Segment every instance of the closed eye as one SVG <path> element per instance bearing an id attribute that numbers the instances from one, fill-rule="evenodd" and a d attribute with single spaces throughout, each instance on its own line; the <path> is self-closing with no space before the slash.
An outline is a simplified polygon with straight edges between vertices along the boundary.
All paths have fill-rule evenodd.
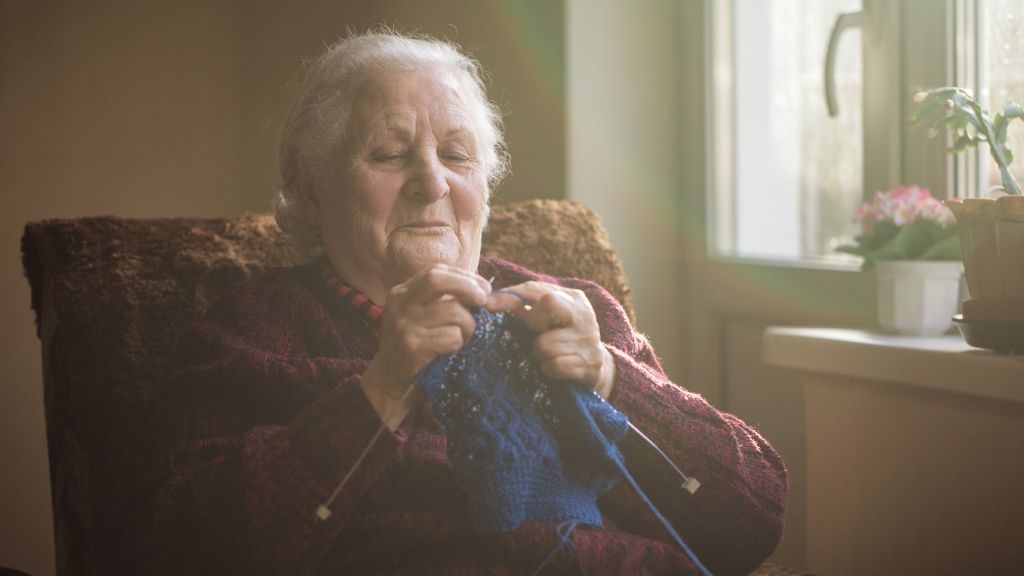
<path id="1" fill-rule="evenodd" d="M 380 163 L 385 163 L 396 164 L 404 161 L 406 156 L 404 152 L 392 151 L 388 151 L 386 152 L 379 152 L 372 155 L 373 160 Z"/>
<path id="2" fill-rule="evenodd" d="M 450 153 L 442 155 L 442 159 L 448 162 L 457 163 L 465 163 L 470 161 L 469 157 L 463 154 L 458 154 Z"/>
<path id="3" fill-rule="evenodd" d="M 453 146 L 445 146 L 438 150 L 439 157 L 445 162 L 451 164 L 468 164 L 472 162 L 473 158 L 471 154 L 465 150 L 463 146 L 459 145 Z"/>

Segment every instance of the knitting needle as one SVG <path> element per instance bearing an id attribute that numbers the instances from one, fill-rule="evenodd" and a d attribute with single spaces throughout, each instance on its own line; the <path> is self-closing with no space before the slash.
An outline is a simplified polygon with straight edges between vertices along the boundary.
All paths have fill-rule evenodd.
<path id="1" fill-rule="evenodd" d="M 382 424 L 376 432 L 355 462 L 326 501 L 317 508 L 315 512 L 316 519 L 320 521 L 326 521 L 332 514 L 330 507 L 340 492 L 349 481 L 370 451 L 377 442 L 387 428 L 386 424 Z M 404 402 L 415 387 L 415 383 L 411 383 L 399 400 L 400 404 Z"/>
<path id="2" fill-rule="evenodd" d="M 383 434 L 387 426 L 383 423 L 376 432 L 350 469 L 342 479 L 326 501 L 322 504 L 318 506 L 315 512 L 315 518 L 320 521 L 326 521 L 332 514 L 330 507 L 340 492 L 350 480 L 355 472 Z M 413 382 L 406 390 L 399 399 L 399 403 L 403 403 L 415 386 Z M 493 275 L 487 282 L 492 283 L 495 278 Z"/>
<path id="3" fill-rule="evenodd" d="M 701 484 L 695 477 L 691 477 L 682 472 L 668 456 L 657 444 L 635 426 L 632 422 L 627 420 L 628 426 L 659 454 L 669 465 L 683 480 L 683 482 L 680 487 L 693 494 L 700 488 Z M 524 304 L 524 308 L 530 309 L 533 302 L 529 299 L 511 289 L 504 288 L 494 291 L 509 293 L 519 298 Z M 595 391 L 592 392 L 603 402 L 607 401 Z"/>
<path id="4" fill-rule="evenodd" d="M 672 461 L 653 441 L 637 428 L 631 421 L 627 421 L 629 427 L 653 448 L 675 471 L 684 481 L 680 486 L 691 494 L 694 494 L 701 486 L 700 482 L 694 477 L 688 476 L 679 469 Z"/>
<path id="5" fill-rule="evenodd" d="M 319 521 L 326 521 L 332 514 L 330 507 L 340 492 L 349 481 L 355 472 L 386 429 L 386 425 L 382 424 L 351 468 L 343 478 L 327 500 L 316 509 L 315 516 Z M 695 477 L 691 477 L 682 472 L 668 456 L 658 445 L 635 426 L 632 422 L 627 420 L 628 426 L 656 451 L 683 480 L 681 487 L 693 495 L 700 488 L 701 484 Z M 400 403 L 404 402 L 415 386 L 414 382 L 408 387 L 399 400 Z M 514 291 L 502 289 L 522 299 L 525 306 L 530 306 L 527 299 Z M 600 395 L 593 391 L 601 400 L 605 401 Z"/>

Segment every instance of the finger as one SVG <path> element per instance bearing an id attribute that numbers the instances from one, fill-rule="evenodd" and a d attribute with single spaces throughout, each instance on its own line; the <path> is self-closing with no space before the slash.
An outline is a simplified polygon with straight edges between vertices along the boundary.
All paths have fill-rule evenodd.
<path id="1" fill-rule="evenodd" d="M 455 326 L 463 333 L 465 340 L 469 339 L 475 330 L 476 324 L 472 314 L 457 300 L 453 298 L 442 298 L 430 303 L 412 307 L 407 312 L 406 317 L 398 321 L 408 326 L 418 326 L 426 330 L 447 326 Z"/>
<path id="2" fill-rule="evenodd" d="M 575 305 L 570 296 L 560 291 L 552 291 L 544 294 L 530 310 L 518 315 L 525 325 L 535 332 L 540 332 L 572 326 L 575 322 Z"/>
<path id="3" fill-rule="evenodd" d="M 466 306 L 482 306 L 491 290 L 488 282 L 478 275 L 454 267 L 442 265 L 435 265 L 421 272 L 405 283 L 396 288 L 403 298 L 413 303 L 423 304 L 436 300 L 442 296 L 449 295 L 454 297 Z"/>
<path id="4" fill-rule="evenodd" d="M 451 325 L 446 325 L 430 330 L 428 335 L 434 355 L 453 354 L 461 350 L 468 340 L 466 333 L 459 326 Z"/>
<path id="5" fill-rule="evenodd" d="M 410 281 L 410 290 L 414 302 L 423 303 L 434 300 L 443 295 L 451 295 L 466 305 L 478 306 L 482 304 L 491 290 L 490 283 L 478 275 L 455 267 L 441 265 L 437 265 L 423 271 Z"/>
<path id="6" fill-rule="evenodd" d="M 460 350 L 469 339 L 466 329 L 456 324 L 446 324 L 432 327 L 416 326 L 398 336 L 394 339 L 395 347 L 386 346 L 382 348 L 391 350 L 389 364 L 400 364 L 404 366 L 401 370 L 407 379 L 411 379 L 425 366 L 441 355 L 454 353 Z"/>
<path id="7" fill-rule="evenodd" d="M 552 291 L 561 290 L 561 287 L 549 283 L 537 281 L 529 281 L 520 284 L 507 287 L 500 289 L 503 293 L 504 291 L 513 292 L 528 304 L 535 303 L 539 300 L 546 294 Z"/>
<path id="8" fill-rule="evenodd" d="M 514 291 L 514 289 L 506 288 L 492 291 L 488 296 L 484 305 L 486 309 L 492 312 L 509 312 L 518 311 L 532 304 L 533 300 L 527 298 Z"/>
<path id="9" fill-rule="evenodd" d="M 566 355 L 577 354 L 586 359 L 594 356 L 600 345 L 600 340 L 589 338 L 572 329 L 557 329 L 541 333 L 534 340 L 532 346 L 533 357 L 539 362 L 554 357 Z"/>
<path id="10" fill-rule="evenodd" d="M 472 314 L 465 308 L 453 301 L 455 308 L 449 312 L 446 318 L 448 325 L 456 327 L 461 333 L 463 343 L 470 340 L 476 328 L 476 323 Z M 462 345 L 461 342 L 456 350 L 461 349 Z"/>
<path id="11" fill-rule="evenodd" d="M 540 363 L 540 372 L 549 378 L 559 380 L 567 380 L 584 383 L 591 385 L 588 379 L 589 367 L 583 358 L 575 354 L 566 355 L 549 358 Z"/>

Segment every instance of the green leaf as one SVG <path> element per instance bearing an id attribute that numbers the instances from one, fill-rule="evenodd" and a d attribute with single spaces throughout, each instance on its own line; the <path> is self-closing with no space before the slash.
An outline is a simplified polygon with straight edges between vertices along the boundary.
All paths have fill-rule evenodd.
<path id="1" fill-rule="evenodd" d="M 870 235 L 863 236 L 859 236 L 855 239 L 858 243 L 869 251 L 874 251 L 880 249 L 898 235 L 900 228 L 891 222 L 885 221 L 876 223 Z"/>
<path id="2" fill-rule="evenodd" d="M 963 134 L 955 140 L 953 145 L 949 150 L 954 153 L 958 153 L 973 145 L 977 144 L 977 138 L 973 138 L 967 134 Z"/>
<path id="3" fill-rule="evenodd" d="M 984 118 L 979 118 L 975 110 L 969 107 L 958 107 L 953 109 L 950 113 L 964 118 L 969 124 L 979 131 L 984 131 Z"/>
<path id="4" fill-rule="evenodd" d="M 961 247 L 958 235 L 954 234 L 938 241 L 920 255 L 919 259 L 924 260 L 958 260 L 962 258 Z"/>
<path id="5" fill-rule="evenodd" d="M 881 259 L 914 259 L 925 251 L 931 243 L 931 236 L 926 226 L 922 226 L 920 222 L 917 221 L 901 228 L 899 233 L 888 243 L 876 252 L 875 257 Z"/>
<path id="6" fill-rule="evenodd" d="M 962 114 L 950 114 L 935 123 L 929 130 L 928 137 L 933 138 L 939 134 L 945 128 L 958 132 L 966 130 L 968 123 L 968 118 Z"/>
<path id="7" fill-rule="evenodd" d="M 925 100 L 914 109 L 909 119 L 909 123 L 912 125 L 917 125 L 934 110 L 944 105 L 944 101 L 940 100 Z"/>
<path id="8" fill-rule="evenodd" d="M 965 93 L 961 88 L 953 86 L 932 89 L 924 92 L 924 98 L 923 102 L 934 102 L 943 103 L 947 100 L 952 99 L 957 93 Z"/>
<path id="9" fill-rule="evenodd" d="M 923 92 L 923 98 L 916 105 L 910 117 L 909 122 L 912 125 L 916 125 L 933 111 L 937 108 L 944 107 L 947 100 L 951 99 L 956 92 L 960 90 L 958 87 L 942 87 Z"/>
<path id="10" fill-rule="evenodd" d="M 1004 143 L 998 142 L 996 143 L 990 143 L 990 153 L 994 161 L 1001 167 L 1005 166 L 1007 167 L 1012 163 L 1013 157 L 1012 152 Z"/>
<path id="11" fill-rule="evenodd" d="M 991 137 L 994 132 L 991 119 L 985 111 L 980 108 L 975 102 L 974 107 L 979 119 L 979 124 L 975 125 L 976 130 L 981 134 L 987 137 Z"/>
<path id="12" fill-rule="evenodd" d="M 1000 167 L 1001 177 L 1004 191 L 1010 194 L 1017 195 L 1021 195 L 1022 191 L 1011 171 L 1004 167 Z"/>
<path id="13" fill-rule="evenodd" d="M 950 99 L 953 103 L 955 111 L 959 111 L 976 115 L 979 111 L 979 107 L 976 101 L 962 90 L 952 95 Z"/>
<path id="14" fill-rule="evenodd" d="M 871 252 L 871 250 L 867 250 L 861 246 L 855 245 L 843 245 L 836 248 L 837 253 L 838 252 L 850 254 L 862 257 Z"/>
<path id="15" fill-rule="evenodd" d="M 1003 114 L 997 114 L 993 123 L 993 141 L 995 142 L 1002 143 L 1006 141 L 1006 137 L 1008 120 L 1006 118 Z"/>

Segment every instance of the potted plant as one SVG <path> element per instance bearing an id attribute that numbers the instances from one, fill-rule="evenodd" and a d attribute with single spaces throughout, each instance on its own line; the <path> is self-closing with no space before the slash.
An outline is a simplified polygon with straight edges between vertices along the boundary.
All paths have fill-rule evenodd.
<path id="1" fill-rule="evenodd" d="M 885 192 L 878 192 L 858 209 L 856 219 L 861 230 L 853 244 L 838 247 L 839 251 L 860 256 L 864 259 L 863 269 L 875 269 L 878 281 L 878 319 L 882 329 L 912 335 L 931 335 L 943 333 L 950 328 L 959 300 L 959 283 L 962 270 L 961 255 L 954 216 L 940 201 L 932 197 L 928 189 L 916 186 L 901 186 Z"/>
<path id="2" fill-rule="evenodd" d="M 1010 101 L 992 118 L 964 88 L 946 87 L 920 93 L 915 96 L 916 107 L 910 122 L 916 124 L 935 112 L 944 111 L 944 115 L 931 127 L 930 136 L 935 136 L 949 129 L 954 135 L 951 153 L 958 153 L 981 143 L 987 144 L 992 158 L 999 170 L 1002 185 L 994 188 L 984 198 L 966 198 L 947 201 L 957 220 L 970 299 L 964 302 L 962 318 L 958 321 L 968 343 L 987 348 L 1024 352 L 1024 200 L 1020 185 L 1010 170 L 1014 157 L 1006 143 L 1007 131 L 1012 121 L 1024 119 L 1024 108 Z"/>

